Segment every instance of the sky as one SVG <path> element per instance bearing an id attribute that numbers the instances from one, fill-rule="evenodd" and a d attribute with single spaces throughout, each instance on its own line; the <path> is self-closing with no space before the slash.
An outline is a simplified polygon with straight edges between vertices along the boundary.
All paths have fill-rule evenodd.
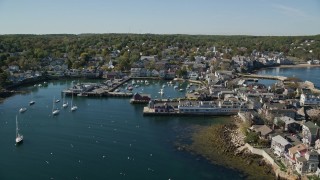
<path id="1" fill-rule="evenodd" d="M 159 34 L 195 34 L 218 35 L 261 35 L 265 36 L 302 35 L 313 35 L 320 34 L 320 0 L 0 0 L 0 34 L 71 34 L 94 33 L 135 33 L 142 34 L 146 33 Z"/>

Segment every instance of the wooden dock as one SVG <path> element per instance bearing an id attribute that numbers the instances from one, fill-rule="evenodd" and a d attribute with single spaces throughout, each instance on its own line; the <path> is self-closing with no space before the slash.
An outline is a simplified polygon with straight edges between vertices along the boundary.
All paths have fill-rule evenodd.
<path id="1" fill-rule="evenodd" d="M 112 92 L 117 89 L 117 88 L 121 86 L 125 83 L 132 79 L 133 78 L 129 78 L 124 80 L 120 82 L 118 82 L 120 83 L 108 90 L 108 92 Z"/>
<path id="2" fill-rule="evenodd" d="M 132 97 L 133 95 L 133 93 L 129 92 L 130 93 L 120 92 L 109 92 L 108 91 L 107 96 L 114 97 Z"/>

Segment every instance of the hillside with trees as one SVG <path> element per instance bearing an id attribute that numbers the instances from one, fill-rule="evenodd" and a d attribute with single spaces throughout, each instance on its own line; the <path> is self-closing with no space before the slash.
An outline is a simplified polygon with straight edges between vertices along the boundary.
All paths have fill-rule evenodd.
<path id="1" fill-rule="evenodd" d="M 19 66 L 21 70 L 42 70 L 47 58 L 58 59 L 64 59 L 69 68 L 77 69 L 90 66 L 90 61 L 95 58 L 100 57 L 99 65 L 103 65 L 107 63 L 112 59 L 115 65 L 116 70 L 128 71 L 133 63 L 137 62 L 141 56 L 157 55 L 159 59 L 164 58 L 169 56 L 178 59 L 182 60 L 186 58 L 193 60 L 195 56 L 204 56 L 211 59 L 215 55 L 211 50 L 214 46 L 216 51 L 223 52 L 223 59 L 229 59 L 236 55 L 249 56 L 254 50 L 262 52 L 282 52 L 286 56 L 295 57 L 298 61 L 305 62 L 311 59 L 320 59 L 320 35 L 312 36 L 233 36 L 207 35 L 182 35 L 178 34 L 170 35 L 142 34 L 83 34 L 77 35 L 63 34 L 51 35 L 0 35 L 0 81 L 2 85 L 5 82 L 7 75 L 5 70 L 11 65 L 15 65 Z M 155 64 L 149 64 L 151 67 Z"/>

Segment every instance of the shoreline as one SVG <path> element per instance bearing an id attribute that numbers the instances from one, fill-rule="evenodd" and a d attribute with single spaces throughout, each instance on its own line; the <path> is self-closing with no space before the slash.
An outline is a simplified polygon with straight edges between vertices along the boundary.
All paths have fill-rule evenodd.
<path id="1" fill-rule="evenodd" d="M 273 179 L 276 177 L 272 166 L 265 161 L 262 156 L 256 155 L 251 153 L 248 149 L 244 148 L 240 151 L 239 148 L 244 146 L 244 136 L 240 134 L 239 129 L 240 121 L 238 116 L 232 116 L 233 122 L 226 124 L 218 124 L 209 126 L 205 126 L 197 129 L 191 134 L 191 143 L 189 144 L 177 142 L 176 145 L 177 150 L 181 151 L 185 151 L 195 155 L 200 155 L 211 163 L 222 166 L 239 171 L 243 175 L 245 179 Z"/>
<path id="2" fill-rule="evenodd" d="M 279 68 L 307 68 L 312 67 L 310 68 L 315 67 L 320 67 L 320 64 L 316 65 L 318 64 L 313 65 L 309 64 L 294 64 L 292 65 L 282 65 L 269 67 L 265 67 L 258 69 L 253 70 L 253 72 L 256 72 L 260 70 L 266 69 Z"/>
<path id="3" fill-rule="evenodd" d="M 320 64 L 316 65 L 306 64 L 294 64 L 292 65 L 282 65 L 276 66 L 264 67 L 257 69 L 252 70 L 251 74 L 252 73 L 253 74 L 257 74 L 257 72 L 258 72 L 265 69 L 283 68 L 307 68 L 320 67 Z"/>
<path id="4" fill-rule="evenodd" d="M 296 64 L 294 65 L 281 65 L 278 67 L 283 68 L 293 68 L 308 67 L 320 67 L 320 64 L 313 64 L 315 65 L 309 64 Z"/>
<path id="5" fill-rule="evenodd" d="M 244 141 L 245 137 L 240 129 L 244 123 L 239 116 L 232 116 L 233 120 L 232 122 L 225 124 L 220 124 L 208 126 L 196 129 L 192 134 L 190 140 L 191 138 L 192 143 L 187 145 L 185 144 L 179 144 L 178 150 L 183 150 L 192 154 L 201 156 L 211 163 L 216 165 L 220 165 L 232 169 L 239 171 L 245 179 L 295 179 L 299 178 L 290 172 L 284 172 L 276 165 L 270 162 L 262 156 L 251 152 L 250 149 Z"/>

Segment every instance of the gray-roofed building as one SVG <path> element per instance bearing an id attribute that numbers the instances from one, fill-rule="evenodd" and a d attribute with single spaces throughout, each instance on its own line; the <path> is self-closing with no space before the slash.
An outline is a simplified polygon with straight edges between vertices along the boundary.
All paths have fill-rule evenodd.
<path id="1" fill-rule="evenodd" d="M 274 110 L 275 109 L 286 109 L 286 104 L 282 103 L 274 102 L 266 102 L 263 106 L 264 109 Z"/>
<path id="2" fill-rule="evenodd" d="M 301 132 L 301 124 L 297 121 L 296 121 L 292 118 L 287 116 L 283 116 L 281 117 L 275 117 L 274 119 L 274 123 L 275 125 L 279 125 L 281 121 L 282 122 L 284 123 L 284 130 L 290 132 L 294 133 Z"/>
<path id="3" fill-rule="evenodd" d="M 259 133 L 260 137 L 264 139 L 268 139 L 269 135 L 274 131 L 267 126 L 265 125 L 254 125 L 249 129 L 251 129 L 256 132 Z"/>
<path id="4" fill-rule="evenodd" d="M 288 151 L 288 150 L 291 146 L 291 145 L 286 139 L 279 135 L 278 135 L 274 137 L 272 137 L 271 145 L 271 149 L 273 149 L 274 153 L 275 154 L 279 156 L 281 156 Z"/>
<path id="5" fill-rule="evenodd" d="M 304 157 L 300 157 L 296 158 L 296 171 L 300 174 L 309 173 L 313 173 L 317 171 L 317 169 L 319 162 L 318 157 L 318 153 L 314 151 L 307 151 Z"/>

